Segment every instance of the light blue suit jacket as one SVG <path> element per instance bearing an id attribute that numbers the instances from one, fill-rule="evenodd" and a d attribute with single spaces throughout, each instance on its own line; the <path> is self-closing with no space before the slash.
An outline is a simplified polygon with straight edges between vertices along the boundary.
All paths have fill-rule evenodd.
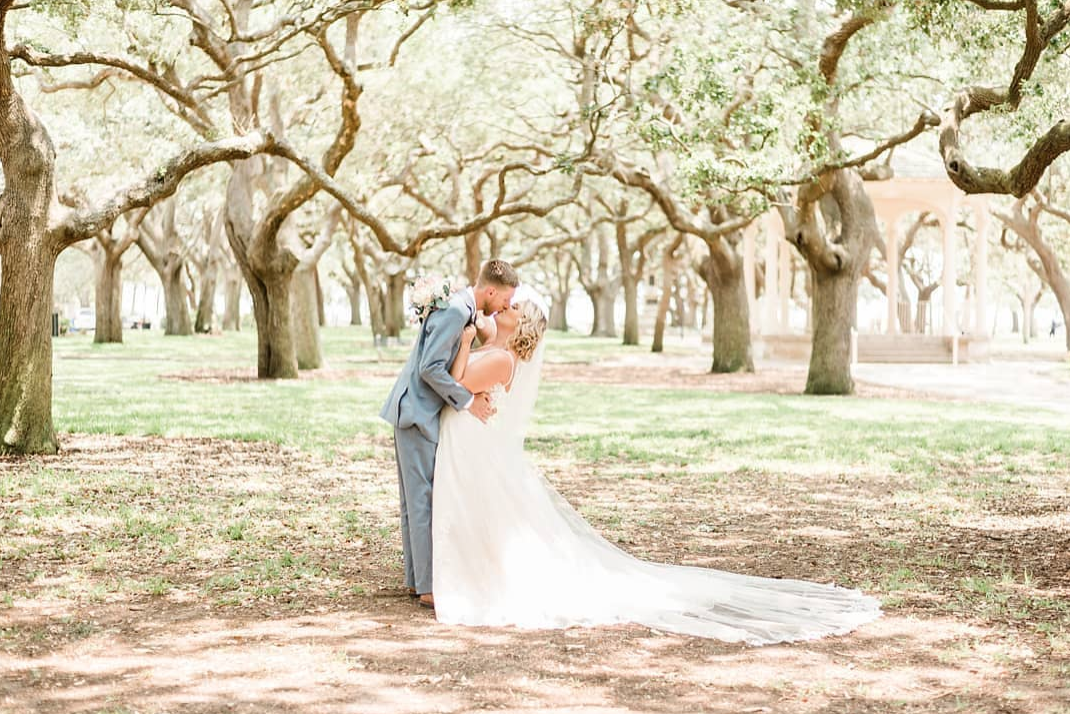
<path id="1" fill-rule="evenodd" d="M 439 432 L 439 412 L 447 404 L 458 410 L 464 409 L 474 395 L 462 386 L 448 372 L 459 350 L 463 328 L 475 320 L 475 304 L 466 290 L 452 296 L 448 308 L 435 310 L 422 322 L 419 336 L 409 358 L 380 413 L 381 418 L 398 428 L 416 427 L 428 440 L 437 443 Z"/>

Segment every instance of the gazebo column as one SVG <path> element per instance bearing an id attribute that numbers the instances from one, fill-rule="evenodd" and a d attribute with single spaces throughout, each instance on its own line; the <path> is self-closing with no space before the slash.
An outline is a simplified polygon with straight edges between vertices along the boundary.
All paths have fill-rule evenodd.
<path id="1" fill-rule="evenodd" d="M 975 203 L 974 211 L 977 222 L 977 236 L 974 248 L 974 285 L 975 307 L 974 334 L 979 337 L 988 337 L 987 319 L 987 294 L 988 230 L 990 222 L 990 217 L 987 199 L 983 199 Z"/>
<path id="2" fill-rule="evenodd" d="M 898 283 L 899 265 L 899 251 L 898 216 L 886 220 L 886 250 L 888 317 L 886 328 L 886 334 L 893 335 L 898 334 L 898 307 L 899 287 Z"/>
<path id="3" fill-rule="evenodd" d="M 772 335 L 777 333 L 777 314 L 778 294 L 777 283 L 779 243 L 784 242 L 783 235 L 783 225 L 778 215 L 773 212 L 768 212 L 765 219 L 766 236 L 765 253 L 764 297 L 762 331 L 764 335 Z"/>
<path id="4" fill-rule="evenodd" d="M 958 199 L 953 199 L 948 212 L 943 218 L 942 224 L 943 232 L 943 261 L 942 284 L 943 306 L 943 320 L 942 331 L 945 336 L 955 335 L 958 331 L 956 322 L 957 272 L 956 268 L 957 254 L 957 244 L 955 238 L 956 223 L 958 212 Z"/>
<path id="5" fill-rule="evenodd" d="M 792 265 L 792 248 L 786 240 L 780 240 L 779 245 L 779 329 L 782 334 L 790 333 L 790 308 Z"/>
<path id="6" fill-rule="evenodd" d="M 749 324 L 751 332 L 755 331 L 758 319 L 757 310 L 755 269 L 756 265 L 756 250 L 755 239 L 758 228 L 756 221 L 749 224 L 744 231 L 743 238 L 743 263 L 745 290 L 747 295 Z"/>

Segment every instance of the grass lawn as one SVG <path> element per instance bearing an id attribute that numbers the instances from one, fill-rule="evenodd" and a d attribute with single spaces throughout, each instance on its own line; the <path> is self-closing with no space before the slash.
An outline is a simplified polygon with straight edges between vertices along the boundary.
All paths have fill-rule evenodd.
<path id="1" fill-rule="evenodd" d="M 755 649 L 625 627 L 535 633 L 443 627 L 401 594 L 396 486 L 389 429 L 376 414 L 406 354 L 400 347 L 376 352 L 366 329 L 338 328 L 323 333 L 328 366 L 293 381 L 257 382 L 254 333 L 178 338 L 128 331 L 125 345 L 94 345 L 84 336 L 56 340 L 54 417 L 65 449 L 58 457 L 0 460 L 0 711 L 93 712 L 345 711 L 378 712 L 499 710 L 528 711 L 1070 712 L 1070 427 L 1057 415 L 1016 408 L 920 398 L 815 398 L 748 387 L 748 378 L 704 375 L 705 356 L 678 345 L 662 357 L 609 340 L 553 335 L 529 448 L 549 479 L 608 537 L 639 557 L 779 577 L 797 577 L 859 586 L 884 599 L 886 618 L 842 639 Z"/>

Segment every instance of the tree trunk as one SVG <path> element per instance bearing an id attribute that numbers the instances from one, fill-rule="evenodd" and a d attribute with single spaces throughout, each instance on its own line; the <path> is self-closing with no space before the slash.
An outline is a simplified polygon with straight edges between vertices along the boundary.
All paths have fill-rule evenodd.
<path id="1" fill-rule="evenodd" d="M 699 329 L 701 326 L 700 321 L 701 313 L 701 309 L 706 299 L 706 291 L 698 289 L 692 279 L 688 278 L 685 283 L 688 289 L 687 292 L 684 326 L 691 329 Z"/>
<path id="2" fill-rule="evenodd" d="M 385 304 L 384 299 L 384 289 L 382 285 L 378 283 L 366 282 L 365 284 L 369 307 L 369 320 L 374 338 L 377 344 L 381 340 L 386 336 Z"/>
<path id="3" fill-rule="evenodd" d="M 851 332 L 856 323 L 858 284 L 865 264 L 879 236 L 879 230 L 872 202 L 865 190 L 860 174 L 855 169 L 839 169 L 827 175 L 828 189 L 815 186 L 800 189 L 797 216 L 784 221 L 789 241 L 797 246 L 813 271 L 814 285 L 813 305 L 814 321 L 811 356 L 806 388 L 806 394 L 851 394 L 854 388 L 850 356 Z M 822 225 L 818 220 L 817 205 L 821 198 L 814 198 L 813 190 L 822 190 L 821 196 L 829 199 L 835 214 Z"/>
<path id="4" fill-rule="evenodd" d="M 97 277 L 95 289 L 95 307 L 96 313 L 94 339 L 95 343 L 123 343 L 121 312 L 122 294 L 122 255 L 117 253 L 98 243 L 97 250 Z"/>
<path id="5" fill-rule="evenodd" d="M 357 281 L 353 281 L 345 287 L 351 310 L 350 326 L 363 326 L 361 306 L 361 284 Z"/>
<path id="6" fill-rule="evenodd" d="M 260 163 L 256 158 L 235 163 L 228 184 L 226 206 L 226 229 L 228 239 L 252 298 L 257 331 L 258 354 L 257 365 L 259 379 L 292 379 L 299 375 L 291 318 L 291 279 L 297 260 L 290 255 L 290 261 L 270 252 L 272 247 L 263 238 L 257 247 L 260 252 L 251 252 L 256 225 L 252 215 L 254 185 L 261 174 Z"/>
<path id="7" fill-rule="evenodd" d="M 686 302 L 683 296 L 684 284 L 682 278 L 678 276 L 673 286 L 671 314 L 672 319 L 671 324 L 672 327 L 685 327 L 688 321 Z"/>
<path id="8" fill-rule="evenodd" d="M 206 334 L 212 331 L 215 313 L 214 313 L 216 289 L 219 269 L 218 263 L 210 257 L 207 261 L 207 267 L 201 278 L 200 292 L 194 327 L 195 333 Z"/>
<path id="9" fill-rule="evenodd" d="M 741 258 L 727 241 L 719 238 L 713 243 L 708 243 L 709 257 L 703 262 L 700 274 L 713 298 L 713 357 L 711 371 L 715 373 L 753 372 L 754 368 L 750 329 L 749 310 Z"/>
<path id="10" fill-rule="evenodd" d="M 51 414 L 52 382 L 51 316 L 53 308 L 53 274 L 59 249 L 48 229 L 49 210 L 54 198 L 55 151 L 47 130 L 14 89 L 10 74 L 10 61 L 3 46 L 6 7 L 0 17 L 0 162 L 5 182 L 0 223 L 0 265 L 3 275 L 0 285 L 0 452 L 31 453 L 55 453 L 58 447 Z"/>
<path id="11" fill-rule="evenodd" d="M 1064 285 L 1061 289 L 1056 289 L 1056 285 L 1052 285 L 1052 288 L 1055 293 L 1063 319 L 1064 334 L 1066 349 L 1070 353 L 1070 286 Z"/>
<path id="12" fill-rule="evenodd" d="M 600 314 L 602 306 L 598 296 L 598 290 L 597 286 L 593 287 L 585 286 L 585 291 L 591 303 L 592 311 L 592 324 L 589 336 L 596 336 L 602 322 L 604 321 Z"/>
<path id="13" fill-rule="evenodd" d="M 1012 323 L 1012 334 L 1017 334 L 1020 330 L 1019 316 L 1017 311 L 1011 309 Z"/>
<path id="14" fill-rule="evenodd" d="M 625 306 L 625 312 L 622 344 L 627 345 L 639 345 L 639 325 L 637 281 L 630 276 L 622 275 Z"/>
<path id="15" fill-rule="evenodd" d="M 814 301 L 814 328 L 811 357 L 805 393 L 818 395 L 829 394 L 838 395 L 851 394 L 854 388 L 850 359 L 850 334 L 856 318 L 858 278 L 854 271 L 847 269 L 834 273 L 818 274 L 815 284 Z"/>
<path id="16" fill-rule="evenodd" d="M 291 319 L 291 290 L 290 275 L 283 278 L 277 278 L 269 282 L 257 280 L 258 291 L 253 292 L 254 314 L 257 325 L 258 357 L 258 377 L 270 379 L 290 379 L 298 377 L 298 370 Z"/>
<path id="17" fill-rule="evenodd" d="M 549 329 L 567 332 L 568 328 L 567 310 L 568 302 L 571 292 L 572 261 L 570 254 L 563 254 L 559 252 L 552 256 L 553 263 L 549 267 L 548 273 L 553 276 L 554 280 L 551 284 L 551 297 L 550 314 L 548 324 Z"/>
<path id="18" fill-rule="evenodd" d="M 225 274 L 224 285 L 224 311 L 222 325 L 223 331 L 241 331 L 240 311 L 242 280 L 240 271 L 233 269 L 228 269 Z"/>
<path id="19" fill-rule="evenodd" d="M 315 265 L 295 271 L 292 281 L 292 320 L 298 368 L 304 370 L 317 369 L 323 366 L 323 358 L 318 317 L 318 295 Z"/>
<path id="20" fill-rule="evenodd" d="M 664 334 L 674 286 L 676 278 L 676 266 L 675 251 L 682 245 L 683 239 L 681 234 L 664 254 L 662 266 L 662 281 L 661 292 L 657 308 L 652 346 L 652 352 L 659 353 L 663 351 L 664 345 Z"/>
<path id="21" fill-rule="evenodd" d="M 159 223 L 155 225 L 147 219 L 140 223 L 138 242 L 140 249 L 159 276 L 165 296 L 165 335 L 192 335 L 193 330 L 188 301 L 188 292 L 183 280 L 183 274 L 186 269 L 186 255 L 178 235 L 175 219 L 176 206 L 175 199 L 171 198 L 163 206 Z"/>
<path id="22" fill-rule="evenodd" d="M 480 241 L 480 232 L 465 234 L 465 267 L 466 277 L 470 286 L 474 286 L 477 282 L 479 273 L 482 266 L 482 255 Z"/>
<path id="23" fill-rule="evenodd" d="M 185 336 L 192 335 L 192 324 L 188 308 L 186 288 L 183 282 L 183 262 L 179 260 L 169 260 L 161 276 L 165 298 L 166 313 L 165 320 L 165 335 L 172 336 Z"/>
<path id="24" fill-rule="evenodd" d="M 741 270 L 732 272 L 732 280 L 718 279 L 712 288 L 714 312 L 713 347 L 713 357 L 711 371 L 715 373 L 754 372 L 754 368 L 749 321 L 749 308 L 743 276 Z"/>
<path id="25" fill-rule="evenodd" d="M 1031 302 L 1027 297 L 1023 296 L 1022 302 L 1023 308 L 1022 335 L 1023 344 L 1029 344 L 1033 334 L 1033 311 Z"/>
<path id="26" fill-rule="evenodd" d="M 312 274 L 314 279 L 316 303 L 316 311 L 318 327 L 326 327 L 326 321 L 325 300 L 323 288 L 318 269 L 318 265 L 312 267 Z"/>
<path id="27" fill-rule="evenodd" d="M 3 279 L 0 283 L 0 451 L 27 454 L 56 453 L 58 446 L 51 415 L 52 367 L 51 318 L 55 256 L 45 242 L 43 213 L 40 218 L 12 209 L 13 200 L 5 195 L 6 203 L 3 224 L 0 228 L 0 262 L 3 268 Z M 7 193 L 12 192 L 14 179 L 8 174 Z"/>
<path id="28" fill-rule="evenodd" d="M 580 279 L 592 303 L 593 317 L 591 336 L 604 337 L 617 337 L 614 311 L 619 282 L 610 274 L 610 262 L 611 256 L 609 239 L 606 231 L 594 230 L 583 243 L 580 273 Z M 597 262 L 594 253 L 597 249 Z"/>
<path id="29" fill-rule="evenodd" d="M 600 337 L 617 337 L 614 314 L 616 292 L 600 287 L 594 291 L 589 293 L 594 310 L 591 336 Z"/>
<path id="30" fill-rule="evenodd" d="M 663 351 L 664 347 L 664 337 L 669 309 L 672 295 L 672 283 L 663 284 L 658 304 L 657 313 L 655 321 L 652 348 L 652 352 L 659 353 Z"/>
<path id="31" fill-rule="evenodd" d="M 368 303 L 369 321 L 373 336 L 373 340 L 376 346 L 385 335 L 385 317 L 383 303 L 383 288 L 380 282 L 372 279 L 368 272 L 363 251 L 359 250 L 359 245 L 354 242 L 354 269 L 359 274 L 360 283 L 364 288 Z"/>
<path id="32" fill-rule="evenodd" d="M 1038 338 L 1038 327 L 1036 323 L 1035 309 L 1043 295 L 1044 289 L 1043 285 L 1031 296 L 1025 295 L 1023 301 L 1023 343 L 1027 344 L 1032 340 Z"/>
<path id="33" fill-rule="evenodd" d="M 386 300 L 383 306 L 384 316 L 384 336 L 392 338 L 399 338 L 405 321 L 404 291 L 406 283 L 404 272 L 388 276 Z"/>
<path id="34" fill-rule="evenodd" d="M 1070 351 L 1070 280 L 1061 265 L 1057 255 L 1049 243 L 1041 238 L 1039 232 L 1033 239 L 1028 241 L 1039 259 L 1048 285 L 1055 296 L 1063 318 L 1063 324 L 1069 328 L 1065 331 L 1067 351 Z M 1037 337 L 1035 320 L 1031 319 L 1032 329 L 1032 337 Z M 1042 295 L 1042 290 L 1037 296 Z"/>
<path id="35" fill-rule="evenodd" d="M 899 301 L 898 309 L 899 323 L 899 329 L 902 334 L 911 334 L 913 331 L 913 322 L 911 318 L 912 306 L 910 299 L 904 299 Z"/>
<path id="36" fill-rule="evenodd" d="M 568 328 L 567 313 L 567 296 L 562 298 L 561 296 L 555 294 L 552 298 L 548 323 L 549 329 L 558 331 L 567 332 Z"/>

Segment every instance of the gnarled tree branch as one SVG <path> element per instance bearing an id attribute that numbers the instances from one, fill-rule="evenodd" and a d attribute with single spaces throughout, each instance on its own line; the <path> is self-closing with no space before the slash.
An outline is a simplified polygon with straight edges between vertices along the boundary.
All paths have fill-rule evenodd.
<path id="1" fill-rule="evenodd" d="M 268 132 L 261 131 L 243 136 L 205 143 L 184 151 L 166 163 L 151 175 L 128 187 L 121 190 L 100 205 L 68 215 L 50 229 L 64 246 L 90 238 L 99 231 L 106 229 L 121 215 L 135 208 L 152 206 L 156 202 L 173 194 L 184 177 L 195 170 L 213 163 L 243 159 L 271 150 L 275 143 L 275 138 Z"/>
<path id="2" fill-rule="evenodd" d="M 1040 14 L 1036 0 L 1023 0 L 1019 3 L 970 1 L 989 10 L 1025 9 L 1024 30 L 1025 41 L 1022 52 L 1006 89 L 975 86 L 965 88 L 958 92 L 944 114 L 940 127 L 939 148 L 948 178 L 968 194 L 984 193 L 1007 194 L 1021 198 L 1032 190 L 1054 160 L 1070 149 L 1070 121 L 1062 119 L 1028 149 L 1018 164 L 1008 170 L 989 167 L 976 167 L 967 160 L 960 144 L 961 124 L 972 115 L 1006 106 L 1013 110 L 1017 109 L 1022 99 L 1022 86 L 1031 77 L 1044 50 L 1055 36 L 1064 30 L 1070 21 L 1070 2 L 1065 2 L 1045 17 Z"/>

